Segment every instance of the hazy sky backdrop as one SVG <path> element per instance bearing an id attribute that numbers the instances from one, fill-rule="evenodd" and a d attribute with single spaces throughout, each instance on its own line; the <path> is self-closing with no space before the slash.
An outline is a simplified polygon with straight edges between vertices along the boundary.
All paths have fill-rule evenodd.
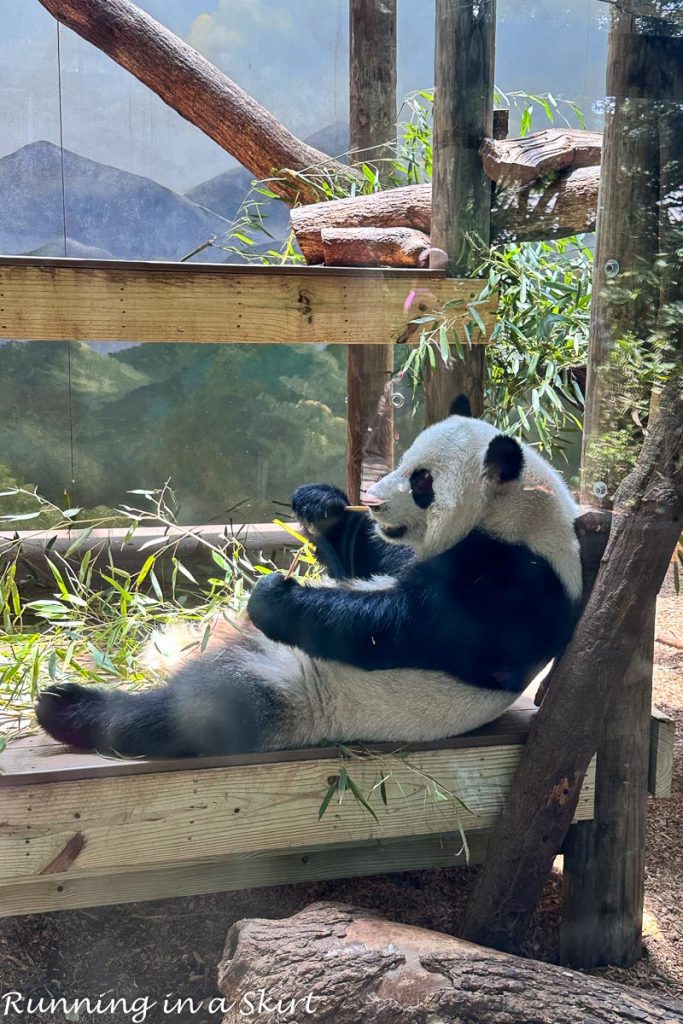
<path id="1" fill-rule="evenodd" d="M 194 45 L 301 136 L 348 117 L 348 17 L 346 0 L 140 0 L 140 6 Z M 158 98 L 108 58 L 69 31 L 61 29 L 63 140 L 66 147 L 84 156 L 153 178 L 181 192 L 233 165 L 230 157 L 167 107 Z M 500 0 L 496 81 L 501 89 L 548 90 L 579 102 L 591 122 L 599 124 L 599 114 L 591 108 L 603 96 L 607 5 L 597 0 Z M 2 0 L 0 7 L 0 157 L 40 138 L 60 143 L 56 23 L 37 0 Z M 432 85 L 434 0 L 399 0 L 399 94 Z"/>

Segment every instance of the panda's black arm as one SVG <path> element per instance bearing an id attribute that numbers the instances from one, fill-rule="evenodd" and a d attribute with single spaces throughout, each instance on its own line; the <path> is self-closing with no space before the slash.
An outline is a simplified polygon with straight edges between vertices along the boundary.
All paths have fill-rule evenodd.
<path id="1" fill-rule="evenodd" d="M 313 657 L 339 661 L 369 670 L 378 669 L 414 667 L 416 663 L 415 628 L 419 632 L 422 624 L 415 621 L 416 611 L 407 593 L 397 587 L 367 592 L 330 587 L 308 587 L 274 573 L 259 582 L 252 593 L 247 610 L 254 624 L 272 640 L 298 647 Z M 422 647 L 419 658 L 424 661 L 425 653 Z"/>
<path id="2" fill-rule="evenodd" d="M 339 579 L 359 578 L 364 579 L 383 574 L 393 575 L 402 569 L 414 556 L 409 548 L 386 543 L 377 535 L 368 512 L 346 511 L 349 501 L 344 492 L 328 484 L 309 484 L 296 489 L 292 499 L 292 506 L 296 517 L 316 545 L 318 559 L 332 578 Z"/>

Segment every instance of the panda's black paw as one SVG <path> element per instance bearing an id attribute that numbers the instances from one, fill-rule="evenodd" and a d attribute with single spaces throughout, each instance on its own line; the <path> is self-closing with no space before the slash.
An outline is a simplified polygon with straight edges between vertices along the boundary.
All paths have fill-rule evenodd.
<path id="1" fill-rule="evenodd" d="M 281 643 L 296 644 L 297 617 L 295 607 L 297 593 L 301 588 L 294 579 L 287 579 L 279 572 L 272 572 L 258 581 L 251 594 L 247 607 L 247 613 L 253 624 L 270 639 Z"/>
<path id="2" fill-rule="evenodd" d="M 106 694 L 100 689 L 91 686 L 83 687 L 75 683 L 54 684 L 39 694 L 35 709 L 37 719 L 42 728 L 51 736 L 60 742 L 83 749 L 92 749 L 98 747 L 105 718 Z"/>
<path id="3" fill-rule="evenodd" d="M 308 484 L 297 488 L 292 497 L 292 504 L 293 510 L 299 522 L 305 527 L 312 527 L 320 532 L 324 532 L 333 526 L 344 515 L 349 502 L 343 491 L 331 485 L 321 484 Z"/>

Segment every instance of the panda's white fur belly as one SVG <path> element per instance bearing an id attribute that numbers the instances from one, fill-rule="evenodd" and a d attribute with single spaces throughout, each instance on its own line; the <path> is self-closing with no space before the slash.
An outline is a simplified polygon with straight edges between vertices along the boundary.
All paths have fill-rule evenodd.
<path id="1" fill-rule="evenodd" d="M 463 683 L 444 673 L 420 670 L 381 670 L 370 672 L 336 662 L 312 659 L 300 650 L 259 637 L 258 649 L 240 652 L 240 665 L 286 695 L 289 712 L 286 723 L 272 738 L 270 749 L 311 745 L 323 740 L 347 742 L 366 739 L 376 742 L 432 741 L 467 732 L 493 720 L 514 702 L 518 694 L 507 691 L 482 689 Z"/>

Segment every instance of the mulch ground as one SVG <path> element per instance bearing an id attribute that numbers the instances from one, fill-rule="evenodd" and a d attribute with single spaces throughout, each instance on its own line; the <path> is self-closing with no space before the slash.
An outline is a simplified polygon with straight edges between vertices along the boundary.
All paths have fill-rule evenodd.
<path id="1" fill-rule="evenodd" d="M 215 976 L 229 924 L 245 916 L 286 917 L 313 901 L 323 899 L 339 900 L 376 909 L 392 919 L 457 934 L 475 869 L 446 869 L 222 894 L 10 919 L 0 922 L 0 1020 L 27 1023 L 27 1016 L 3 1012 L 2 994 L 13 990 L 32 997 L 118 996 L 131 1001 L 146 996 L 161 1003 L 167 994 L 194 1000 L 194 1006 L 217 995 Z M 683 649 L 683 596 L 677 598 L 669 581 L 664 588 L 658 607 L 655 683 L 655 699 L 660 708 L 676 720 L 673 796 L 669 800 L 652 801 L 649 809 L 644 957 L 630 970 L 605 969 L 595 972 L 626 984 L 643 987 L 683 999 Z M 525 954 L 552 962 L 558 957 L 559 875 L 550 880 L 528 938 Z M 35 1015 L 33 1022 L 129 1024 L 132 1014 L 124 1010 L 104 1015 Z M 207 1024 L 221 1019 L 200 1009 L 165 1016 L 157 1007 L 144 1017 L 145 1024 L 164 1022 Z"/>

